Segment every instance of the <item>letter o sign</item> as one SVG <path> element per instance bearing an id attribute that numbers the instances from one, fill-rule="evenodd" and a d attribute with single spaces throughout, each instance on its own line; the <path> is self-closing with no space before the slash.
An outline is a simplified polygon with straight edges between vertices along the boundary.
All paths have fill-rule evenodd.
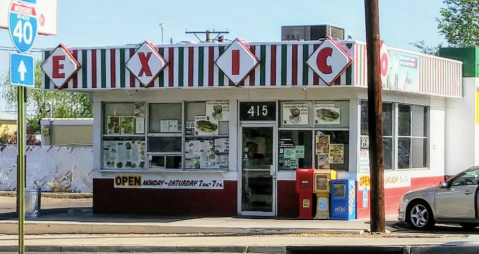
<path id="1" fill-rule="evenodd" d="M 383 89 L 385 86 L 386 88 L 388 74 L 389 70 L 389 60 L 388 51 L 386 45 L 383 43 L 381 43 L 380 54 L 380 63 L 381 81 Z"/>
<path id="2" fill-rule="evenodd" d="M 387 52 L 381 52 L 380 59 L 380 67 L 381 75 L 385 77 L 387 76 L 389 69 L 389 58 Z"/>

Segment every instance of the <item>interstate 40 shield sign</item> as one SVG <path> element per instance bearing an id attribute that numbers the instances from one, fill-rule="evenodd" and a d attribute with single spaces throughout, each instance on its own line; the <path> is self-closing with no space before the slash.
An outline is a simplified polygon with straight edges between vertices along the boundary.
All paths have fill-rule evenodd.
<path id="1" fill-rule="evenodd" d="M 19 52 L 24 53 L 31 49 L 36 39 L 37 35 L 37 20 L 36 13 L 34 5 L 29 4 L 24 2 L 12 1 L 9 10 L 9 30 L 11 38 L 15 46 Z"/>

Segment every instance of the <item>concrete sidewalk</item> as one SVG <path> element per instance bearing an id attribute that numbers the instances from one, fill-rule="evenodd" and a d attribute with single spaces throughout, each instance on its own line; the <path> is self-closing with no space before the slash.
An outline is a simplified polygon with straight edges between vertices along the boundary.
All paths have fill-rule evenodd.
<path id="1" fill-rule="evenodd" d="M 456 252 L 461 245 L 461 254 L 477 253 L 479 238 L 465 235 L 443 235 L 425 234 L 411 236 L 395 233 L 394 225 L 398 222 L 395 215 L 387 216 L 387 229 L 393 233 L 372 235 L 368 233 L 369 219 L 350 221 L 326 220 L 306 220 L 274 218 L 270 219 L 259 218 L 219 217 L 196 218 L 120 215 L 96 215 L 91 212 L 91 198 L 64 198 L 68 195 L 51 198 L 42 195 L 42 213 L 38 218 L 26 219 L 26 249 L 30 252 L 218 252 L 251 253 L 352 253 L 360 251 L 360 253 L 451 253 L 453 247 Z M 16 252 L 18 247 L 18 226 L 15 211 L 16 197 L 0 194 L 0 252 Z M 468 252 L 470 248 L 474 252 Z"/>
<path id="2" fill-rule="evenodd" d="M 353 237 L 328 237 L 306 236 L 244 236 L 240 237 L 216 236 L 179 236 L 175 237 L 156 235 L 48 235 L 44 236 L 28 236 L 24 239 L 27 252 L 211 252 L 254 253 L 379 253 L 432 253 L 436 254 L 445 253 L 458 253 L 459 250 L 461 254 L 477 253 L 479 246 L 476 238 L 459 237 L 419 238 Z M 13 252 L 17 250 L 17 236 L 0 236 L 0 252 Z"/>
<path id="3" fill-rule="evenodd" d="M 32 235 L 51 234 L 116 234 L 120 233 L 139 234 L 205 234 L 233 234 L 237 235 L 266 234 L 317 233 L 340 234 L 361 234 L 369 230 L 369 219 L 350 221 L 328 220 L 307 220 L 272 218 L 216 217 L 170 217 L 127 215 L 105 215 L 93 214 L 91 208 L 91 198 L 83 199 L 63 199 L 42 197 L 40 217 L 26 219 L 26 234 Z M 18 229 L 15 209 L 16 197 L 0 196 L 0 234 L 16 234 Z M 396 215 L 387 216 L 388 224 L 392 225 L 397 222 Z M 395 231 L 393 227 L 387 227 L 391 231 Z"/>

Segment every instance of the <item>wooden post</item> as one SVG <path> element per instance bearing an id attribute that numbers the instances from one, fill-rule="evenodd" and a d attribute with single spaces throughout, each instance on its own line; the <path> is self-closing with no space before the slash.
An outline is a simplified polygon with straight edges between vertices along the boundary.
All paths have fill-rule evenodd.
<path id="1" fill-rule="evenodd" d="M 370 214 L 370 218 L 371 222 L 370 227 L 370 232 L 385 232 L 384 188 L 384 162 L 383 145 L 382 112 L 382 87 L 380 65 L 380 47 L 379 24 L 379 13 L 378 0 L 365 0 L 366 37 L 367 49 L 368 96 L 368 110 L 369 150 L 371 189 L 370 195 L 371 199 Z"/>

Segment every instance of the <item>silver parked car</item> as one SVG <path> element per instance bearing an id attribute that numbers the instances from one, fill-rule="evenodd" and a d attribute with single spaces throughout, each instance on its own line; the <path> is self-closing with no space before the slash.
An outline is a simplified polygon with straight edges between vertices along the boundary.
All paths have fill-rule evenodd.
<path id="1" fill-rule="evenodd" d="M 409 191 L 403 195 L 399 204 L 398 217 L 398 221 L 406 222 L 416 229 L 425 229 L 433 227 L 436 222 L 441 223 L 448 223 L 459 224 L 466 229 L 473 229 L 479 225 L 479 199 L 478 195 L 479 179 L 479 166 L 474 166 L 454 176 L 446 181 L 442 181 L 439 186 L 432 187 Z"/>

